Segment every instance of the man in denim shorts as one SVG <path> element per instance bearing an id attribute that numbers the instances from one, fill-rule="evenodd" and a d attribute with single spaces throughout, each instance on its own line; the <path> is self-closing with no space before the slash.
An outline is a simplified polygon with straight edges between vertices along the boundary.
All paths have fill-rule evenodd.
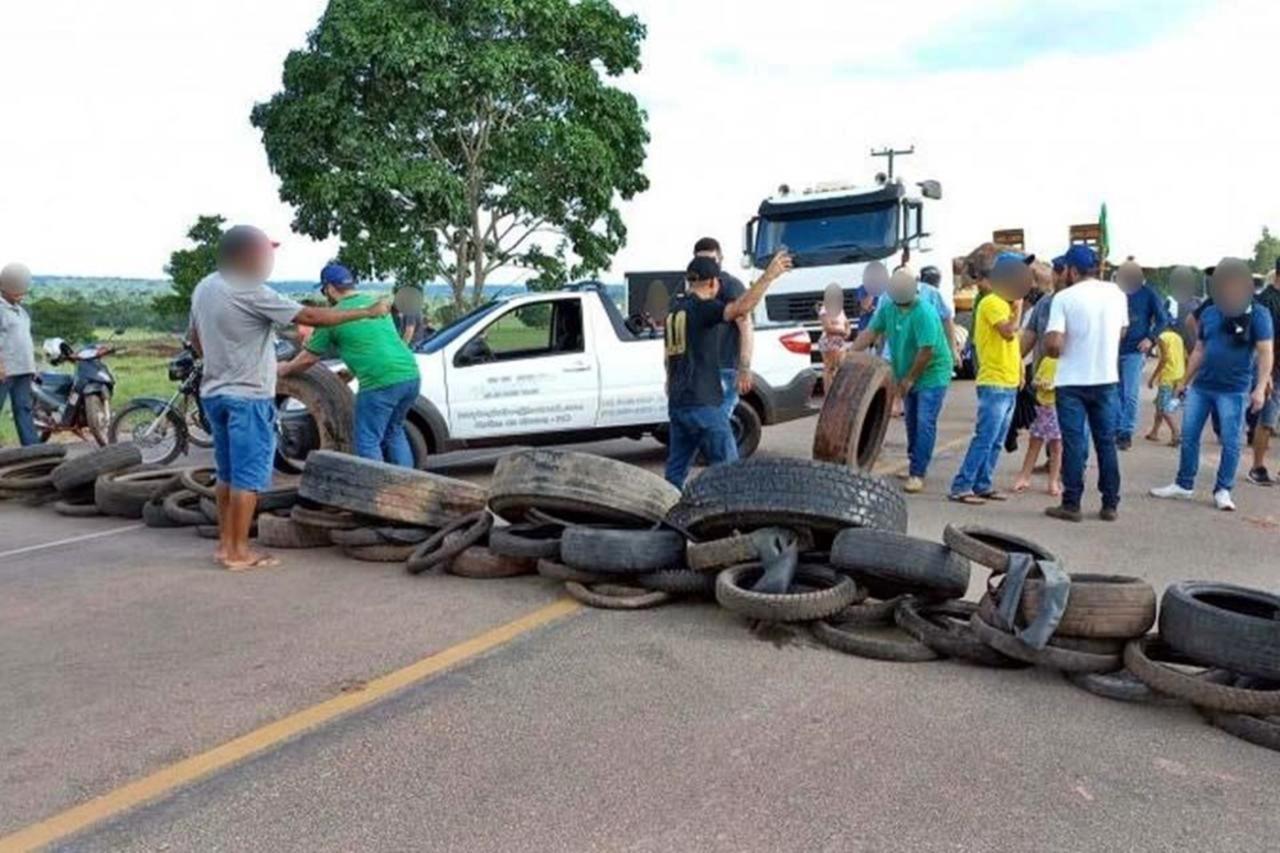
<path id="1" fill-rule="evenodd" d="M 216 464 L 219 542 L 214 559 L 231 571 L 278 565 L 278 560 L 249 548 L 249 534 L 259 493 L 270 486 L 275 448 L 275 395 L 277 367 L 275 353 L 274 327 L 297 323 L 320 327 L 387 314 L 390 306 L 385 302 L 357 310 L 305 307 L 276 293 L 264 284 L 273 269 L 275 246 L 262 231 L 249 226 L 235 226 L 222 235 L 217 252 L 218 271 L 204 278 L 193 291 L 189 337 L 204 362 L 200 397 L 212 431 Z"/>

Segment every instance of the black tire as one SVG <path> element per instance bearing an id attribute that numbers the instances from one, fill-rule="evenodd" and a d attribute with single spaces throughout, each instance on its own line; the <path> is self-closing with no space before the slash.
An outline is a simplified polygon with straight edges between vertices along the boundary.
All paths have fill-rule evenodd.
<path id="1" fill-rule="evenodd" d="M 888 364 L 877 356 L 865 353 L 850 353 L 843 357 L 831 388 L 824 390 L 824 400 L 815 430 L 812 452 L 813 459 L 842 465 L 868 472 L 872 470 L 881 451 L 890 418 L 892 395 L 892 374 Z"/>
<path id="2" fill-rule="evenodd" d="M 536 565 L 536 571 L 540 576 L 560 582 L 574 582 L 590 585 L 610 582 L 611 578 L 604 575 L 574 569 L 556 561 L 545 559 L 539 559 Z"/>
<path id="3" fill-rule="evenodd" d="M 326 507 L 318 507 L 295 504 L 290 510 L 290 516 L 297 523 L 330 531 L 349 530 L 359 529 L 363 522 L 356 514 L 348 511 Z"/>
<path id="4" fill-rule="evenodd" d="M 858 588 L 863 594 L 847 607 L 833 616 L 830 620 L 845 623 L 868 625 L 894 625 L 895 613 L 899 607 L 909 596 L 897 596 L 887 599 L 867 599 L 864 588 Z"/>
<path id="5" fill-rule="evenodd" d="M 565 528 L 559 525 L 547 524 L 520 524 L 504 527 L 495 527 L 490 531 L 489 547 L 494 553 L 510 557 L 559 560 L 561 548 L 560 544 Z"/>
<path id="6" fill-rule="evenodd" d="M 1129 642 L 1124 654 L 1124 666 L 1144 683 L 1159 693 L 1186 701 L 1199 707 L 1214 711 L 1255 715 L 1280 715 L 1280 689 L 1255 689 L 1214 682 L 1203 673 L 1191 674 L 1175 666 L 1199 666 L 1198 662 L 1192 660 L 1166 643 L 1162 637 L 1150 636 Z"/>
<path id="7" fill-rule="evenodd" d="M 267 513 L 259 516 L 258 521 L 259 532 L 258 537 L 259 544 L 265 547 L 289 549 L 304 549 L 328 547 L 331 543 L 328 531 L 297 523 L 289 515 L 279 516 Z"/>
<path id="8" fill-rule="evenodd" d="M 53 486 L 61 493 L 67 494 L 83 487 L 93 485 L 99 476 L 122 471 L 142 465 L 141 453 L 134 445 L 118 444 L 105 446 L 68 459 L 60 464 L 51 474 Z"/>
<path id="9" fill-rule="evenodd" d="M 359 527 L 352 529 L 336 529 L 326 530 L 333 544 L 348 547 L 371 547 L 381 545 L 411 546 L 415 546 L 420 544 L 436 532 L 434 529 L 407 527 Z"/>
<path id="10" fill-rule="evenodd" d="M 194 467 L 186 469 L 181 473 L 181 483 L 184 489 L 193 492 L 202 497 L 212 499 L 216 498 L 216 475 L 214 467 Z"/>
<path id="11" fill-rule="evenodd" d="M 466 549 L 486 541 L 495 519 L 488 511 L 482 510 L 458 519 L 440 529 L 425 541 L 415 547 L 406 563 L 408 571 L 412 574 L 420 574 L 428 570 L 447 569 L 449 562 Z"/>
<path id="12" fill-rule="evenodd" d="M 108 435 L 111 417 L 110 395 L 101 393 L 84 394 L 83 401 L 83 408 L 85 425 L 97 446 L 102 447 L 109 445 Z"/>
<path id="13" fill-rule="evenodd" d="M 203 524 L 194 527 L 197 537 L 204 539 L 217 540 L 219 537 L 219 526 L 216 524 Z M 249 539 L 256 539 L 258 534 L 257 522 L 250 527 Z"/>
<path id="14" fill-rule="evenodd" d="M 33 445 L 5 448 L 0 448 L 0 468 L 16 463 L 38 459 L 62 459 L 66 453 L 66 445 L 41 443 Z"/>
<path id="15" fill-rule="evenodd" d="M 137 399 L 120 409 L 111 420 L 107 434 L 108 442 L 112 444 L 127 442 L 139 448 L 144 464 L 167 465 L 188 450 L 187 426 L 185 420 L 165 402 L 158 400 Z M 129 420 L 139 413 L 144 415 L 138 424 L 128 425 Z"/>
<path id="16" fill-rule="evenodd" d="M 495 514 L 512 523 L 526 520 L 531 509 L 540 509 L 572 522 L 612 521 L 622 525 L 648 525 L 662 521 L 680 497 L 679 491 L 657 475 L 626 463 L 590 454 L 548 449 L 530 449 L 512 452 L 498 460 L 489 488 L 489 507 Z"/>
<path id="17" fill-rule="evenodd" d="M 290 397 L 304 404 L 310 423 L 299 432 L 306 437 L 297 447 L 290 447 L 295 443 L 289 431 L 291 425 L 289 413 L 282 413 L 278 443 L 274 463 L 277 470 L 287 474 L 300 474 L 304 469 L 311 453 L 319 449 L 349 454 L 353 448 L 354 422 L 354 396 L 345 382 L 324 365 L 318 363 L 303 373 L 280 378 L 277 383 L 277 405 L 282 405 Z"/>
<path id="18" fill-rule="evenodd" d="M 162 503 L 158 503 L 154 501 L 148 501 L 142 507 L 142 519 L 146 527 L 160 529 L 170 529 L 184 526 L 177 523 L 170 519 Z"/>
<path id="19" fill-rule="evenodd" d="M 673 599 L 668 593 L 612 584 L 600 584 L 590 587 L 574 581 L 567 581 L 564 588 L 568 595 L 581 603 L 594 608 L 616 610 L 632 610 L 652 608 L 669 602 Z"/>
<path id="20" fill-rule="evenodd" d="M 158 491 L 168 486 L 178 474 L 163 467 L 142 465 L 134 469 L 104 474 L 96 480 L 94 488 L 94 501 L 99 511 L 105 515 L 141 520 L 144 507 Z"/>
<path id="21" fill-rule="evenodd" d="M 636 575 L 681 566 L 686 542 L 680 533 L 669 529 L 639 530 L 616 530 L 578 526 L 566 528 L 560 542 L 561 559 L 567 566 L 604 575 Z"/>
<path id="22" fill-rule="evenodd" d="M 666 592 L 677 595 L 697 595 L 714 596 L 715 591 L 716 577 L 712 574 L 684 569 L 665 569 L 634 577 L 634 582 L 639 586 L 650 590 Z"/>
<path id="23" fill-rule="evenodd" d="M 1280 715 L 1258 716 L 1215 712 L 1200 708 L 1201 713 L 1209 724 L 1242 740 L 1275 751 L 1280 751 Z"/>
<path id="24" fill-rule="evenodd" d="M 691 570 L 703 572 L 716 572 L 730 566 L 759 561 L 760 557 L 757 535 L 770 529 L 766 528 L 751 534 L 733 534 L 723 538 L 701 543 L 689 542 L 686 548 L 685 561 Z M 796 538 L 798 550 L 803 553 L 813 547 L 812 533 L 806 529 L 794 530 L 783 528 L 777 528 L 772 531 L 775 535 Z"/>
<path id="25" fill-rule="evenodd" d="M 357 546 L 346 546 L 342 548 L 343 554 L 352 559 L 364 562 L 391 563 L 404 563 L 412 553 L 414 546 L 410 545 L 384 543 L 379 545 Z"/>
<path id="26" fill-rule="evenodd" d="M 210 520 L 200 508 L 201 496 L 189 490 L 184 489 L 164 497 L 162 506 L 166 516 L 177 526 L 195 526 L 208 524 Z"/>
<path id="27" fill-rule="evenodd" d="M 711 467 L 687 485 L 679 502 L 668 515 L 669 524 L 700 539 L 711 539 L 762 527 L 810 528 L 821 544 L 846 527 L 867 527 L 905 533 L 907 525 L 907 503 L 898 488 L 885 479 L 824 462 L 786 458 L 761 458 Z"/>
<path id="28" fill-rule="evenodd" d="M 1059 560 L 1055 554 L 1032 540 L 979 525 L 958 525 L 948 524 L 944 529 L 943 540 L 945 545 L 961 555 L 998 573 L 1008 572 L 1010 553 L 1022 553 L 1029 554 L 1038 560 Z"/>
<path id="29" fill-rule="evenodd" d="M 1070 575 L 1070 590 L 1067 603 L 1055 632 L 1055 637 L 1130 639 L 1143 636 L 1154 626 L 1156 615 L 1156 599 L 1154 590 L 1149 583 L 1137 578 L 1118 575 L 1075 573 Z M 1020 607 L 1022 618 L 1029 623 L 1034 620 L 1039 610 L 1044 587 L 1043 578 L 1028 578 L 1022 589 Z"/>
<path id="30" fill-rule="evenodd" d="M 977 638 L 1004 655 L 1033 665 L 1046 667 L 1064 672 L 1091 672 L 1100 673 L 1113 672 L 1122 666 L 1120 655 L 1100 655 L 1064 649 L 1050 645 L 1042 649 L 1032 649 L 1012 634 L 995 628 L 983 620 L 981 610 L 972 616 L 970 623 Z"/>
<path id="31" fill-rule="evenodd" d="M 300 496 L 318 503 L 389 521 L 424 527 L 441 527 L 464 515 L 475 513 L 485 507 L 485 491 L 472 483 L 321 449 L 310 456 L 298 490 Z"/>
<path id="32" fill-rule="evenodd" d="M 740 400 L 735 407 L 731 415 L 731 427 L 736 443 L 739 459 L 749 459 L 757 450 L 762 439 L 763 425 L 761 417 L 754 407 L 748 403 Z"/>
<path id="33" fill-rule="evenodd" d="M 1167 586 L 1162 599 L 1159 620 L 1159 636 L 1170 646 L 1195 661 L 1241 674 L 1280 681 L 1280 595 L 1229 584 L 1200 581 L 1184 581 Z"/>
<path id="34" fill-rule="evenodd" d="M 945 546 L 929 541 L 887 531 L 850 528 L 839 533 L 833 542 L 830 559 L 836 568 L 847 572 L 868 589 L 871 595 L 882 599 L 907 594 L 941 599 L 958 598 L 967 592 L 970 576 L 969 561 Z"/>
<path id="35" fill-rule="evenodd" d="M 1111 673 L 1063 673 L 1067 680 L 1083 690 L 1106 699 L 1139 704 L 1164 703 L 1175 701 L 1156 692 L 1129 671 L 1124 669 Z"/>
<path id="36" fill-rule="evenodd" d="M 62 463 L 55 457 L 43 457 L 24 460 L 10 463 L 0 468 L 0 488 L 17 496 L 27 496 L 36 492 L 47 492 L 54 489 L 52 474 Z"/>
<path id="37" fill-rule="evenodd" d="M 477 545 L 465 549 L 446 564 L 446 572 L 456 576 L 473 579 L 500 579 L 535 574 L 537 559 L 513 557 L 497 554 L 487 547 Z"/>
<path id="38" fill-rule="evenodd" d="M 771 622 L 800 622 L 824 619 L 848 607 L 857 594 L 856 584 L 849 578 L 828 570 L 802 566 L 797 568 L 794 581 L 794 588 L 806 590 L 781 594 L 760 593 L 750 589 L 749 585 L 757 580 L 763 571 L 759 563 L 751 563 L 725 569 L 717 576 L 715 594 L 720 605 L 728 610 L 753 619 Z"/>
<path id="39" fill-rule="evenodd" d="M 812 624 L 813 636 L 824 645 L 849 655 L 895 662 L 924 662 L 939 659 L 939 653 L 901 629 L 894 626 L 870 625 L 829 621 L 819 621 Z"/>
<path id="40" fill-rule="evenodd" d="M 413 467 L 417 470 L 426 470 L 430 455 L 430 447 L 427 439 L 419 428 L 410 421 L 405 421 L 404 428 L 406 438 L 409 444 L 413 462 Z"/>
<path id="41" fill-rule="evenodd" d="M 95 503 L 72 502 L 65 500 L 54 501 L 53 508 L 56 513 L 65 517 L 78 518 L 97 517 L 102 515 Z"/>
<path id="42" fill-rule="evenodd" d="M 943 656 L 993 668 L 1020 668 L 1027 665 L 1023 662 L 1007 657 L 984 643 L 976 637 L 969 622 L 978 607 L 972 602 L 958 600 L 941 603 L 925 603 L 909 597 L 901 601 L 894 614 L 896 624 L 914 638 Z"/>

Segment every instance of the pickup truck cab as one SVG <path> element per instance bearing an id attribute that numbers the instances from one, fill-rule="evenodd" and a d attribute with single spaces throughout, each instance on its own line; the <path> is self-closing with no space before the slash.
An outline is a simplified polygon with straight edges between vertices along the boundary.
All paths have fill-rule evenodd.
<path id="1" fill-rule="evenodd" d="M 472 447 L 576 443 L 623 437 L 665 439 L 667 416 L 663 335 L 661 329 L 644 329 L 625 321 L 620 310 L 598 286 L 588 285 L 552 292 L 512 295 L 483 304 L 420 344 L 415 351 L 422 375 L 421 396 L 407 418 L 419 468 L 427 455 Z M 809 402 L 815 379 L 809 358 L 807 332 L 799 327 L 757 331 L 753 364 L 755 388 L 741 400 L 733 420 L 741 454 L 749 456 L 759 442 L 761 426 L 814 414 Z"/>

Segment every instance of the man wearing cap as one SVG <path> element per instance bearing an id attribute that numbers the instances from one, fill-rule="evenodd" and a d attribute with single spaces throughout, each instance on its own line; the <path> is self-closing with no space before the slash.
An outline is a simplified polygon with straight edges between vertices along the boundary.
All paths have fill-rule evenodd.
<path id="1" fill-rule="evenodd" d="M 1239 463 L 1246 411 L 1259 412 L 1265 407 L 1272 380 L 1274 353 L 1274 329 L 1271 312 L 1254 298 L 1252 276 L 1248 263 L 1235 258 L 1225 258 L 1215 267 L 1211 281 L 1212 304 L 1201 315 L 1196 346 L 1188 362 L 1184 382 L 1186 389 L 1179 467 L 1175 483 L 1150 491 L 1157 498 L 1189 499 L 1194 496 L 1194 483 L 1199 464 L 1201 434 L 1211 411 L 1217 411 L 1220 427 L 1221 452 L 1213 496 L 1217 509 L 1230 512 L 1236 508 L 1231 493 Z"/>
<path id="2" fill-rule="evenodd" d="M 1142 267 L 1131 259 L 1122 264 L 1117 273 L 1116 282 L 1127 298 L 1128 322 L 1126 333 L 1121 340 L 1118 365 L 1122 399 L 1120 418 L 1117 430 L 1117 448 L 1122 451 L 1131 449 L 1133 432 L 1136 428 L 1145 362 L 1159 336 L 1169 325 L 1169 318 L 1162 300 L 1146 281 Z"/>
<path id="3" fill-rule="evenodd" d="M 751 313 L 774 280 L 791 268 L 791 257 L 781 251 L 773 258 L 762 276 L 738 300 L 726 301 L 720 298 L 719 265 L 712 257 L 695 257 L 688 266 L 686 274 L 687 291 L 672 300 L 665 327 L 665 351 L 669 416 L 669 437 L 666 479 L 677 487 L 682 487 L 695 455 L 701 450 L 709 465 L 734 461 L 739 457 L 730 424 L 722 409 L 724 394 L 720 371 L 720 348 L 719 327 Z"/>
<path id="4" fill-rule="evenodd" d="M 1276 269 L 1269 274 L 1264 288 L 1256 297 L 1258 303 L 1268 310 L 1271 316 L 1274 334 L 1272 351 L 1273 361 L 1270 395 L 1259 413 L 1252 444 L 1254 461 L 1248 476 L 1249 482 L 1263 486 L 1273 486 L 1276 481 L 1270 474 L 1266 466 L 1266 458 L 1271 438 L 1280 427 L 1280 359 L 1276 358 L 1276 352 L 1280 347 L 1280 284 L 1276 283 L 1280 275 L 1280 259 L 1276 259 Z"/>
<path id="5" fill-rule="evenodd" d="M 377 317 L 346 323 L 340 326 L 317 330 L 296 358 L 279 366 L 279 375 L 285 376 L 308 369 L 330 353 L 336 354 L 353 373 L 359 385 L 355 406 L 355 449 L 358 456 L 410 468 L 414 467 L 413 455 L 404 430 L 405 417 L 420 394 L 420 373 L 414 356 L 397 331 L 391 317 Z M 331 306 L 350 311 L 367 309 L 379 301 L 373 295 L 357 293 L 355 277 L 342 265 L 333 262 L 322 269 L 320 289 Z"/>
<path id="6" fill-rule="evenodd" d="M 34 423 L 32 389 L 36 366 L 30 316 L 21 304 L 29 290 L 31 277 L 28 269 L 22 264 L 10 263 L 0 270 L 0 412 L 8 398 L 12 408 L 14 421 L 20 444 L 24 446 L 39 443 L 39 437 Z"/>
<path id="7" fill-rule="evenodd" d="M 751 314 L 740 316 L 734 323 L 723 324 L 719 327 L 720 343 L 720 366 L 724 398 L 721 408 L 727 420 L 731 417 L 741 395 L 750 392 L 753 382 L 751 367 L 754 340 L 753 335 L 754 329 Z M 739 279 L 721 269 L 719 276 L 721 301 L 730 302 L 743 297 L 746 288 Z M 719 242 L 713 237 L 703 237 L 694 244 L 694 256 L 710 258 L 722 267 L 723 257 Z"/>
<path id="8" fill-rule="evenodd" d="M 1046 509 L 1047 516 L 1073 522 L 1082 521 L 1081 500 L 1088 439 L 1091 434 L 1099 463 L 1099 487 L 1102 497 L 1101 520 L 1114 521 L 1118 516 L 1121 480 L 1115 436 L 1120 412 L 1118 352 L 1128 321 L 1128 300 L 1117 285 L 1095 278 L 1099 263 L 1096 251 L 1085 245 L 1072 245 L 1062 257 L 1063 288 L 1054 295 L 1045 336 L 1045 353 L 1058 359 L 1055 381 L 1056 406 L 1063 443 L 1063 493 L 1061 505 Z"/>
<path id="9" fill-rule="evenodd" d="M 277 367 L 274 346 L 274 327 L 297 323 L 321 328 L 364 318 L 386 316 L 387 303 L 356 310 L 305 307 L 276 293 L 265 284 L 273 268 L 275 245 L 257 228 L 238 224 L 224 233 L 217 248 L 218 270 L 202 280 L 192 293 L 189 338 L 202 357 L 203 377 L 200 391 L 203 408 L 211 426 L 216 469 L 219 540 L 214 559 L 232 571 L 277 565 L 278 560 L 249 548 L 249 534 L 259 493 L 270 485 L 275 447 L 275 400 Z"/>

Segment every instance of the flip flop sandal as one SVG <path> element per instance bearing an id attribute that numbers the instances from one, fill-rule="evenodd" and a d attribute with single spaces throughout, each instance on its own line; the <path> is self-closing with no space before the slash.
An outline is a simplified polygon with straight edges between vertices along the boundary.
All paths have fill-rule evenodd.
<path id="1" fill-rule="evenodd" d="M 984 506 L 988 501 L 974 494 L 968 494 L 964 495 L 948 495 L 947 500 L 958 503 L 971 506 Z"/>
<path id="2" fill-rule="evenodd" d="M 989 493 L 977 494 L 975 496 L 985 501 L 998 502 L 1004 502 L 1008 500 L 1008 497 L 1002 493 L 994 491 Z"/>

